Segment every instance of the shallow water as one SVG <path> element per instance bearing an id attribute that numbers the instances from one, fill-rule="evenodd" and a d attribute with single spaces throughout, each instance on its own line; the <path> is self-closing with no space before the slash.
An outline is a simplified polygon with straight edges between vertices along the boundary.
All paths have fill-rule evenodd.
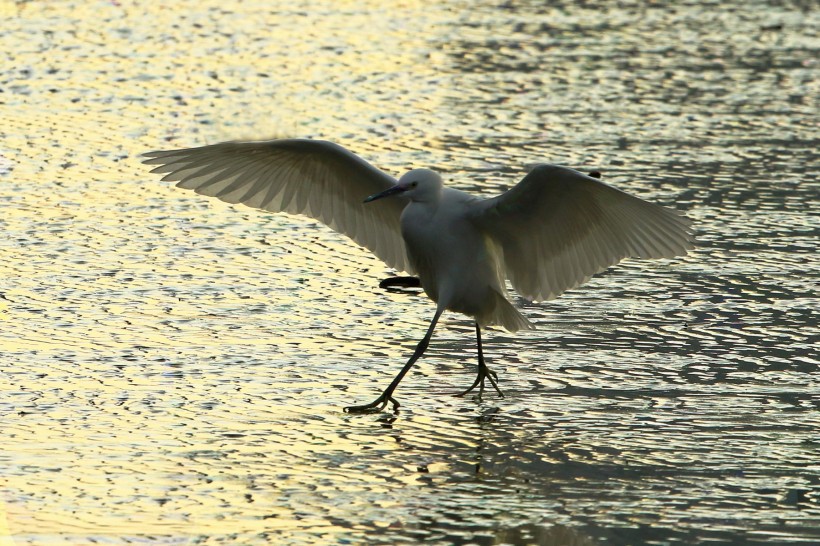
<path id="1" fill-rule="evenodd" d="M 397 544 L 424 539 L 432 544 L 807 544 L 820 542 L 820 409 L 817 338 L 818 238 L 818 12 L 807 2 L 687 2 L 671 7 L 624 1 L 593 4 L 525 2 L 308 2 L 197 2 L 156 3 L 0 1 L 0 44 L 10 56 L 0 69 L 0 257 L 0 409 L 2 421 L 0 544 Z M 603 172 L 604 180 L 640 196 L 680 209 L 695 221 L 699 247 L 686 258 L 660 262 L 628 261 L 550 303 L 518 302 L 540 330 L 524 333 L 486 332 L 485 349 L 507 397 L 455 398 L 474 378 L 474 344 L 469 320 L 446 314 L 426 356 L 398 390 L 401 412 L 351 417 L 341 407 L 371 400 L 388 383 L 421 337 L 434 309 L 422 295 L 376 288 L 390 272 L 367 252 L 313 221 L 233 207 L 178 190 L 148 174 L 137 155 L 153 149 L 283 135 L 325 138 L 342 143 L 393 175 L 415 165 L 436 168 L 460 188 L 491 196 L 516 182 L 531 162 L 546 161 Z"/>

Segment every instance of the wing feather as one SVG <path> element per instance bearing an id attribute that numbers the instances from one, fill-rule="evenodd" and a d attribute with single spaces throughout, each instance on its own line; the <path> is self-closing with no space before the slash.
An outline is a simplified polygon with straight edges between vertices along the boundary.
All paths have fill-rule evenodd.
<path id="1" fill-rule="evenodd" d="M 593 275 L 628 257 L 655 259 L 684 255 L 693 245 L 693 235 L 689 220 L 677 211 L 656 205 L 625 193 L 577 171 L 560 166 L 539 165 L 517 185 L 502 195 L 475 203 L 471 220 L 502 248 L 507 276 L 515 288 L 524 296 L 534 300 L 552 299 L 565 291 L 586 281 Z"/>
<path id="2" fill-rule="evenodd" d="M 192 190 L 199 194 L 214 197 L 229 203 L 239 203 L 271 212 L 285 212 L 309 216 L 348 236 L 363 247 L 367 248 L 391 267 L 412 273 L 400 229 L 400 215 L 407 201 L 399 197 L 368 206 L 363 203 L 365 197 L 386 190 L 396 183 L 395 179 L 339 145 L 325 141 L 302 139 L 283 139 L 268 141 L 228 142 L 194 148 L 147 152 L 144 163 L 154 166 L 152 172 L 164 175 L 162 180 L 176 182 L 178 187 Z"/>

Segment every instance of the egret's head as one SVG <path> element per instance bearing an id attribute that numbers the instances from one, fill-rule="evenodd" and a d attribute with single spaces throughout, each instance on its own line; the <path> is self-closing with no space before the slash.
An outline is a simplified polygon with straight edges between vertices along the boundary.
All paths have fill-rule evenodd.
<path id="1" fill-rule="evenodd" d="M 399 180 L 396 185 L 383 192 L 372 195 L 364 201 L 368 202 L 393 195 L 400 195 L 414 202 L 437 201 L 440 195 L 443 183 L 440 175 L 433 171 L 428 169 L 413 169 L 402 176 Z"/>

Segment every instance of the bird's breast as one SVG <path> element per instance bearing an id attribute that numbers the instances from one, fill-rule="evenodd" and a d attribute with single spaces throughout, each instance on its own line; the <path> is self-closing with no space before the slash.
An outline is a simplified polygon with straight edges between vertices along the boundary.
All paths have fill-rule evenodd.
<path id="1" fill-rule="evenodd" d="M 458 209 L 443 210 L 409 204 L 401 217 L 402 233 L 410 262 L 418 274 L 423 288 L 430 298 L 454 310 L 462 305 L 457 302 L 466 299 L 467 294 L 482 293 L 488 287 L 498 289 L 503 283 L 503 279 L 499 280 L 499 260 L 486 236 L 472 224 L 466 216 L 458 214 Z"/>

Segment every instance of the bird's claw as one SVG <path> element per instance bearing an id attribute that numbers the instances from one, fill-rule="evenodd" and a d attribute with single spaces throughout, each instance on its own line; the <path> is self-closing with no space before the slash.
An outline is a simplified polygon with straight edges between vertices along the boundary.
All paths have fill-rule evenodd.
<path id="1" fill-rule="evenodd" d="M 373 413 L 381 411 L 387 406 L 388 402 L 393 403 L 393 411 L 397 412 L 400 405 L 392 396 L 383 394 L 371 403 L 362 405 L 345 407 L 343 412 L 350 413 Z"/>
<path id="2" fill-rule="evenodd" d="M 418 277 L 402 276 L 394 276 L 380 281 L 379 287 L 384 289 L 399 288 L 420 288 L 421 286 L 420 280 Z"/>
<path id="3" fill-rule="evenodd" d="M 485 365 L 479 365 L 478 373 L 475 382 L 467 389 L 455 396 L 462 397 L 473 391 L 477 387 L 479 387 L 479 399 L 483 395 L 485 379 L 488 379 L 500 397 L 504 397 L 497 384 L 498 378 L 497 373 L 491 370 Z"/>

